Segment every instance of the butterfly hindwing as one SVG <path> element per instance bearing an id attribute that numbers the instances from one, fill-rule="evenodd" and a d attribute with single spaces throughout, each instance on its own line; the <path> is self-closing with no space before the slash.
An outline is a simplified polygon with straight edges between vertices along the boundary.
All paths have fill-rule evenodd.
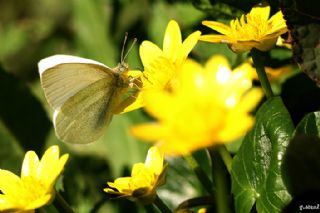
<path id="1" fill-rule="evenodd" d="M 87 143 L 95 141 L 102 136 L 113 115 L 112 108 L 117 104 L 119 93 L 121 93 L 121 88 L 117 88 L 115 79 L 104 78 L 86 87 L 65 102 L 61 107 L 55 111 L 54 118 L 55 131 L 59 139 L 72 143 Z"/>

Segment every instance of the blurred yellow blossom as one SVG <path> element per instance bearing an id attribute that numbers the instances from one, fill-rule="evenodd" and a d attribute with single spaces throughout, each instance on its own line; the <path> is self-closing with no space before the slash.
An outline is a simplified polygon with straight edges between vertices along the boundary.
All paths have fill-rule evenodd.
<path id="1" fill-rule="evenodd" d="M 182 39 L 181 32 L 177 21 L 171 20 L 168 24 L 165 33 L 163 43 L 163 48 L 162 50 L 155 44 L 149 41 L 143 41 L 141 45 L 139 50 L 141 59 L 144 69 L 143 73 L 141 75 L 141 80 L 142 88 L 139 94 L 134 103 L 125 109 L 124 112 L 130 111 L 138 108 L 143 106 L 144 104 L 143 96 L 145 91 L 161 89 L 166 89 L 170 90 L 172 82 L 176 73 L 176 72 L 186 59 L 188 55 L 197 43 L 201 35 L 200 31 L 197 31 L 188 36 L 183 42 Z"/>
<path id="2" fill-rule="evenodd" d="M 288 49 L 292 49 L 292 45 L 289 41 L 284 39 L 280 37 L 279 36 L 276 42 L 276 45 L 280 47 L 284 47 Z"/>
<path id="3" fill-rule="evenodd" d="M 270 10 L 270 6 L 256 6 L 258 7 L 253 7 L 249 14 L 242 15 L 240 19 L 231 20 L 230 25 L 226 25 L 222 23 L 214 21 L 203 21 L 202 24 L 222 34 L 223 35 L 205 35 L 201 36 L 200 40 L 215 43 L 224 43 L 228 44 L 231 49 L 235 52 L 239 53 L 251 50 L 252 48 L 256 48 L 262 51 L 266 51 L 270 49 L 275 45 L 277 40 L 279 36 L 287 31 L 287 27 L 281 11 L 278 12 L 269 19 Z"/>
<path id="4" fill-rule="evenodd" d="M 265 67 L 265 71 L 267 75 L 268 80 L 272 83 L 279 82 L 284 79 L 284 78 L 289 76 L 289 75 L 294 73 L 294 67 L 290 64 L 275 68 L 269 67 Z M 254 80 L 259 80 L 256 70 L 253 68 L 251 69 L 253 76 Z M 252 66 L 253 64 L 252 58 L 249 58 L 248 61 Z"/>
<path id="5" fill-rule="evenodd" d="M 206 64 L 204 68 L 193 60 L 188 59 L 183 66 L 177 77 L 177 83 L 170 91 L 162 90 L 145 93 L 146 110 L 159 121 L 158 122 L 143 124 L 133 127 L 132 131 L 134 135 L 142 139 L 157 142 L 158 147 L 166 153 L 173 155 L 188 154 L 193 151 L 216 144 L 231 142 L 244 134 L 253 126 L 254 119 L 249 113 L 256 105 L 262 97 L 262 91 L 257 88 L 252 88 L 252 82 L 253 74 L 251 70 L 252 66 L 248 63 L 243 64 L 232 71 L 227 59 L 223 56 L 218 55 L 212 57 Z"/>
<path id="6" fill-rule="evenodd" d="M 108 182 L 108 187 L 103 190 L 106 192 L 112 194 L 118 195 L 122 197 L 127 197 L 134 201 L 139 201 L 147 204 L 153 202 L 156 195 L 156 188 L 161 185 L 165 183 L 165 175 L 166 165 L 164 165 L 164 158 L 162 154 L 157 147 L 151 147 L 148 152 L 147 157 L 144 163 L 135 163 L 132 169 L 131 177 L 124 177 L 118 178 L 113 182 Z"/>
<path id="7" fill-rule="evenodd" d="M 266 67 L 265 68 L 265 69 L 268 79 L 271 83 L 280 82 L 286 77 L 287 77 L 291 74 L 293 74 L 293 66 L 291 65 L 286 65 L 278 68 Z M 257 80 L 258 80 L 258 76 L 256 72 L 254 72 L 254 79 Z"/>
<path id="8" fill-rule="evenodd" d="M 207 213 L 207 209 L 206 208 L 203 208 L 199 209 L 197 213 Z"/>
<path id="9" fill-rule="evenodd" d="M 0 169 L 0 189 L 3 194 L 0 194 L 0 211 L 11 212 L 26 212 L 31 213 L 36 209 L 49 203 L 54 199 L 55 192 L 54 185 L 57 179 L 62 172 L 65 164 L 68 158 L 68 154 L 65 154 L 59 158 L 59 146 L 51 146 L 44 154 L 40 161 L 35 151 L 28 151 L 25 156 L 22 166 L 21 177 L 19 177 L 9 171 Z"/>

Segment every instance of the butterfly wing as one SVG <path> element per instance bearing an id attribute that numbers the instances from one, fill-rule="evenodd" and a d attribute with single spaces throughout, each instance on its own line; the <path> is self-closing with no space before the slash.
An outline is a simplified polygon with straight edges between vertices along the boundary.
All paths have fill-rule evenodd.
<path id="1" fill-rule="evenodd" d="M 71 97 L 82 89 L 95 82 L 103 78 L 112 77 L 111 69 L 100 63 L 95 61 L 74 56 L 62 55 L 56 55 L 44 59 L 40 61 L 38 65 L 39 69 L 41 84 L 48 102 L 54 110 L 55 109 L 59 108 L 67 99 Z"/>
<path id="2" fill-rule="evenodd" d="M 122 89 L 117 87 L 117 79 L 114 72 L 109 68 L 104 65 L 92 60 L 73 56 L 61 55 L 57 55 L 39 61 L 39 68 L 41 83 L 46 97 L 49 103 L 55 111 L 53 120 L 57 137 L 63 141 L 71 143 L 89 143 L 95 141 L 102 135 L 104 130 L 110 121 L 113 114 L 111 110 L 113 106 L 117 101 L 117 94 Z"/>
<path id="3" fill-rule="evenodd" d="M 106 128 L 110 122 L 114 112 L 112 110 L 118 101 L 120 95 L 121 89 L 116 87 L 114 79 L 105 78 L 98 81 L 81 90 L 81 91 L 77 93 L 66 101 L 61 108 L 55 110 L 54 117 L 54 124 L 57 137 L 65 142 L 81 144 L 89 143 L 98 140 L 104 133 Z"/>

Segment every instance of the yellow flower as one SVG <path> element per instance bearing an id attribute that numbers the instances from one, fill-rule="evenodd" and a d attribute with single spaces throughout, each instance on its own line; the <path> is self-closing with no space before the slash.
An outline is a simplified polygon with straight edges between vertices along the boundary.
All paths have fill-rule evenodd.
<path id="1" fill-rule="evenodd" d="M 253 124 L 254 120 L 249 113 L 256 105 L 262 96 L 262 91 L 257 88 L 252 88 L 252 78 L 251 65 L 247 63 L 240 66 L 232 72 L 229 64 L 226 58 L 222 56 L 213 56 L 207 63 L 204 68 L 197 63 L 191 60 L 187 60 L 179 73 L 176 86 L 169 92 L 164 90 L 146 93 L 146 110 L 159 122 L 143 124 L 133 127 L 132 133 L 141 139 L 158 142 L 158 147 L 167 154 L 174 155 L 181 155 L 188 154 L 193 151 L 216 144 L 230 142 L 243 135 Z"/>
<path id="2" fill-rule="evenodd" d="M 172 80 L 176 74 L 176 72 L 186 59 L 188 55 L 196 44 L 201 35 L 200 31 L 196 31 L 190 35 L 182 42 L 182 38 L 181 33 L 179 26 L 176 21 L 172 20 L 168 24 L 165 33 L 163 43 L 163 48 L 162 50 L 155 44 L 149 41 L 143 41 L 139 48 L 140 56 L 144 69 L 144 70 L 141 76 L 142 89 L 134 103 L 124 110 L 124 112 L 130 111 L 138 108 L 143 106 L 144 102 L 143 98 L 145 91 L 161 89 L 167 88 L 166 89 L 170 90 L 172 82 Z"/>
<path id="3" fill-rule="evenodd" d="M 270 82 L 276 82 L 282 80 L 283 80 L 283 78 L 288 76 L 289 75 L 293 73 L 293 66 L 291 65 L 286 65 L 278 68 L 266 67 L 265 68 L 266 73 L 268 78 Z M 257 75 L 255 75 L 255 79 L 258 79 Z"/>
<path id="4" fill-rule="evenodd" d="M 280 47 L 284 47 L 288 49 L 292 49 L 292 45 L 289 41 L 284 39 L 280 37 L 279 36 L 276 42 L 276 45 Z"/>
<path id="5" fill-rule="evenodd" d="M 228 44 L 233 51 L 238 53 L 243 52 L 256 48 L 262 51 L 266 51 L 272 48 L 275 44 L 279 36 L 284 33 L 288 31 L 281 11 L 278 12 L 269 19 L 270 10 L 270 6 L 265 6 L 261 7 L 253 7 L 249 14 L 241 16 L 240 21 L 239 19 L 231 20 L 230 25 L 226 25 L 222 23 L 214 21 L 203 21 L 202 24 L 222 34 L 223 35 L 205 35 L 201 36 L 200 40 L 215 43 L 224 43 Z"/>
<path id="6" fill-rule="evenodd" d="M 148 152 L 147 157 L 145 163 L 138 163 L 134 164 L 131 175 L 131 177 L 124 177 L 118 178 L 113 182 L 108 182 L 108 187 L 103 190 L 108 193 L 118 195 L 122 197 L 127 197 L 134 201 L 139 201 L 145 203 L 151 203 L 154 199 L 156 195 L 156 188 L 164 183 L 165 179 L 165 171 L 166 167 L 164 164 L 164 158 L 162 154 L 157 147 L 151 147 Z"/>
<path id="7" fill-rule="evenodd" d="M 34 151 L 28 151 L 25 156 L 22 166 L 21 177 L 19 177 L 9 171 L 0 169 L 0 189 L 3 194 L 0 194 L 0 211 L 11 212 L 25 212 L 31 213 L 36 209 L 51 202 L 53 199 L 55 194 L 54 185 L 58 177 L 61 173 L 68 158 L 68 154 L 65 154 L 59 159 L 59 146 L 51 146 L 44 154 L 40 161 L 39 161 L 38 157 Z"/>
<path id="8" fill-rule="evenodd" d="M 265 66 L 265 71 L 267 75 L 269 82 L 273 83 L 280 82 L 285 78 L 294 73 L 294 71 L 293 66 L 289 64 L 290 65 L 285 65 L 278 68 L 266 67 Z M 252 71 L 253 79 L 255 80 L 259 80 L 256 70 L 253 67 L 251 71 Z M 253 63 L 252 58 L 249 58 L 247 61 L 252 67 Z"/>

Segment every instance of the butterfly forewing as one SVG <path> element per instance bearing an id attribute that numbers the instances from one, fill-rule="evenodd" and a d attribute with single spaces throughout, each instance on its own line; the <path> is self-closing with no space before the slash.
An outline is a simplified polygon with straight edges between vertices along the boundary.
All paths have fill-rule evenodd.
<path id="1" fill-rule="evenodd" d="M 55 109 L 61 106 L 66 100 L 74 95 L 82 89 L 99 80 L 105 78 L 112 78 L 113 73 L 111 71 L 107 72 L 107 68 L 97 65 L 89 64 L 73 63 L 68 64 L 60 64 L 54 67 L 47 70 L 42 74 L 41 79 L 42 86 L 45 92 L 46 97 L 50 105 Z"/>

